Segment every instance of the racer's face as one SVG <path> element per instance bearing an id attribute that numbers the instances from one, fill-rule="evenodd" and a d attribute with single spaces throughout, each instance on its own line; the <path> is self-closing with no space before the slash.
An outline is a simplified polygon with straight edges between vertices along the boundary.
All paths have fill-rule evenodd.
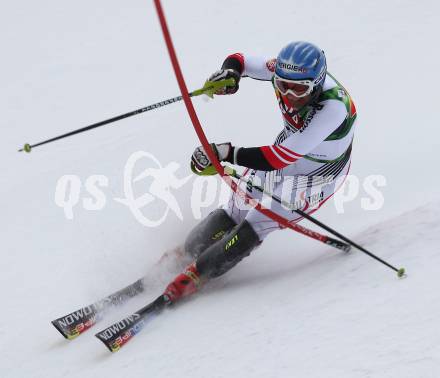
<path id="1" fill-rule="evenodd" d="M 286 94 L 288 95 L 282 96 L 284 97 L 284 101 L 289 103 L 285 105 L 290 105 L 293 109 L 297 111 L 299 110 L 310 102 L 312 95 L 310 94 L 306 96 L 302 97 L 297 97 L 294 95 L 290 93 Z"/>
<path id="2" fill-rule="evenodd" d="M 283 78 L 275 74 L 274 77 L 274 86 L 283 99 L 286 105 L 289 105 L 296 111 L 300 109 L 308 103 L 309 103 L 311 99 L 314 86 L 314 83 L 312 79 L 292 80 Z"/>

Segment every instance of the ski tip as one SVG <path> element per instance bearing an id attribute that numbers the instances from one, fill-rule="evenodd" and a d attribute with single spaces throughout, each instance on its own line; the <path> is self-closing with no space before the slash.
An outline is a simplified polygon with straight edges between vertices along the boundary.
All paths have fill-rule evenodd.
<path id="1" fill-rule="evenodd" d="M 59 325 L 57 321 L 58 320 L 55 320 L 51 321 L 51 324 L 62 334 L 65 339 L 69 339 L 68 335 L 64 332 L 64 331 Z"/>
<path id="2" fill-rule="evenodd" d="M 399 278 L 402 278 L 406 276 L 406 272 L 404 268 L 400 268 L 399 270 L 398 268 L 397 274 Z"/>
<path id="3" fill-rule="evenodd" d="M 122 336 L 120 336 L 115 339 L 108 339 L 106 334 L 104 333 L 108 330 L 105 330 L 95 334 L 95 337 L 101 341 L 107 348 L 111 353 L 114 353 L 120 350 L 125 344 L 127 342 L 131 339 L 131 336 L 125 334 Z"/>
<path id="4" fill-rule="evenodd" d="M 74 326 L 68 326 L 61 324 L 64 318 L 59 318 L 51 321 L 52 325 L 63 335 L 63 337 L 69 340 L 72 340 L 76 338 L 91 327 L 97 322 L 95 318 L 88 319 L 88 321 L 75 324 Z"/>
<path id="5" fill-rule="evenodd" d="M 121 347 L 114 343 L 108 343 L 101 335 L 100 337 L 100 333 L 95 334 L 95 336 L 98 340 L 99 340 L 106 346 L 109 351 L 113 353 L 118 351 L 120 348 Z"/>

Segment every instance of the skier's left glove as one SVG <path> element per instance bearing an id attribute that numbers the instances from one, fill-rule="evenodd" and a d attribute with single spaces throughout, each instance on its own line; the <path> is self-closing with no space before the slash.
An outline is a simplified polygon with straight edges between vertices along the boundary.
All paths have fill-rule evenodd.
<path id="1" fill-rule="evenodd" d="M 200 175 L 214 175 L 218 173 L 209 158 L 203 146 L 198 146 L 195 150 L 192 155 L 191 162 L 191 169 L 195 174 Z M 212 143 L 210 145 L 214 153 L 219 161 L 227 161 L 232 162 L 232 158 L 234 150 L 234 148 L 230 143 L 226 143 L 218 144 Z"/>

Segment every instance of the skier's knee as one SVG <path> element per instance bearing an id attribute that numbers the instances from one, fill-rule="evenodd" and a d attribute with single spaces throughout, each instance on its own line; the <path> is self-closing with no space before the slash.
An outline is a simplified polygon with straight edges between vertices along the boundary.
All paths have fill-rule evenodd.
<path id="1" fill-rule="evenodd" d="M 258 236 L 248 222 L 245 220 L 227 233 L 223 238 L 212 245 L 198 258 L 196 263 L 198 271 L 203 275 L 210 277 L 216 277 L 225 273 L 250 254 L 253 249 L 260 244 Z"/>
<path id="2" fill-rule="evenodd" d="M 235 222 L 228 215 L 225 210 L 219 208 L 213 211 L 192 230 L 186 239 L 184 247 L 185 252 L 195 258 L 199 256 L 209 247 L 224 236 L 229 231 L 235 226 Z"/>

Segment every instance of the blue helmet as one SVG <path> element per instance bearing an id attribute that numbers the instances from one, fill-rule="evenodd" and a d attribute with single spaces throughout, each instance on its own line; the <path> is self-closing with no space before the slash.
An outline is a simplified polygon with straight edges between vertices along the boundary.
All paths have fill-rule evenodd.
<path id="1" fill-rule="evenodd" d="M 275 72 L 278 77 L 288 80 L 310 80 L 313 84 L 313 92 L 321 91 L 326 76 L 327 70 L 326 59 L 323 51 L 313 44 L 308 42 L 299 41 L 290 43 L 281 50 L 277 58 Z"/>

